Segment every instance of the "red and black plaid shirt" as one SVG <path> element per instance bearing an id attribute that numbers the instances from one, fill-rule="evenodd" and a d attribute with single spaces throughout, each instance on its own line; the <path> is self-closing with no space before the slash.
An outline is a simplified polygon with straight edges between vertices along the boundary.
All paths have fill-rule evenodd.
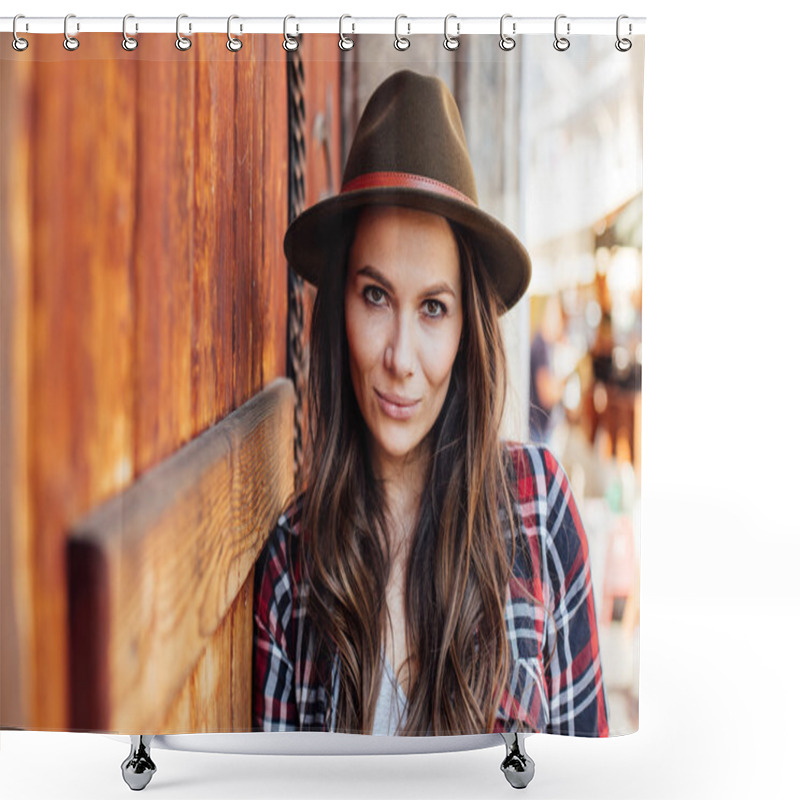
<path id="1" fill-rule="evenodd" d="M 506 631 L 512 666 L 494 726 L 494 732 L 534 731 L 585 736 L 608 736 L 608 723 L 586 537 L 565 472 L 551 452 L 543 446 L 508 443 L 507 448 L 516 478 L 517 495 L 514 509 L 518 517 L 518 545 L 505 608 Z M 307 590 L 300 578 L 298 551 L 301 498 L 280 518 L 259 559 L 256 575 L 253 705 L 254 728 L 266 731 L 337 730 L 335 717 L 338 688 L 338 661 L 320 668 L 312 663 L 313 635 L 306 616 Z"/>

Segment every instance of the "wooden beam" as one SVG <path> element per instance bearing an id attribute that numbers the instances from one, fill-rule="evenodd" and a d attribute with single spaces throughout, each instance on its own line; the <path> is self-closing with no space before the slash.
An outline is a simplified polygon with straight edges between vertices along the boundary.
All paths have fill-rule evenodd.
<path id="1" fill-rule="evenodd" d="M 69 536 L 71 729 L 152 733 L 179 692 L 237 596 L 292 489 L 293 391 L 290 381 L 278 378 L 251 400 L 138 479 L 130 488 L 108 501 L 73 526 Z"/>

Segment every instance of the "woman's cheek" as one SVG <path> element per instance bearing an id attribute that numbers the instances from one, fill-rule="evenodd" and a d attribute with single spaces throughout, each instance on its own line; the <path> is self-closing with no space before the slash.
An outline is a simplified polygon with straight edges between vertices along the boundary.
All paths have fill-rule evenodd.
<path id="1" fill-rule="evenodd" d="M 382 344 L 382 328 L 380 319 L 375 315 L 370 314 L 356 304 L 356 308 L 351 308 L 346 321 L 346 328 L 351 360 L 356 362 L 355 364 L 363 379 L 368 371 L 372 370 L 380 359 L 380 355 Z"/>
<path id="2" fill-rule="evenodd" d="M 421 354 L 426 373 L 429 377 L 430 382 L 437 384 L 444 382 L 448 378 L 456 357 L 459 339 L 458 332 L 454 326 L 449 326 L 446 330 L 435 332 L 427 337 L 422 349 Z"/>

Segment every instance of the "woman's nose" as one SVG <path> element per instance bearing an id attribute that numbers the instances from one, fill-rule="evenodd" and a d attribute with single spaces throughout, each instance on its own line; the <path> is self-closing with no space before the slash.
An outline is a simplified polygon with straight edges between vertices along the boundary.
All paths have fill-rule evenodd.
<path id="1" fill-rule="evenodd" d="M 405 377 L 413 374 L 415 360 L 414 355 L 413 324 L 408 315 L 398 314 L 395 318 L 386 346 L 384 361 L 386 368 L 400 377 Z"/>

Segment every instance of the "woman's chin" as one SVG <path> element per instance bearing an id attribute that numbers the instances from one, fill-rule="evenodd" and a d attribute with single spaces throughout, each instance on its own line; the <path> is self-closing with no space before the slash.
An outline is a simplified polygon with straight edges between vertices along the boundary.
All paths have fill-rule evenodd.
<path id="1" fill-rule="evenodd" d="M 384 458 L 394 461 L 400 461 L 405 459 L 412 455 L 414 451 L 418 448 L 421 441 L 421 437 L 411 436 L 404 432 L 398 432 L 402 435 L 383 435 L 374 437 L 375 450 Z"/>

